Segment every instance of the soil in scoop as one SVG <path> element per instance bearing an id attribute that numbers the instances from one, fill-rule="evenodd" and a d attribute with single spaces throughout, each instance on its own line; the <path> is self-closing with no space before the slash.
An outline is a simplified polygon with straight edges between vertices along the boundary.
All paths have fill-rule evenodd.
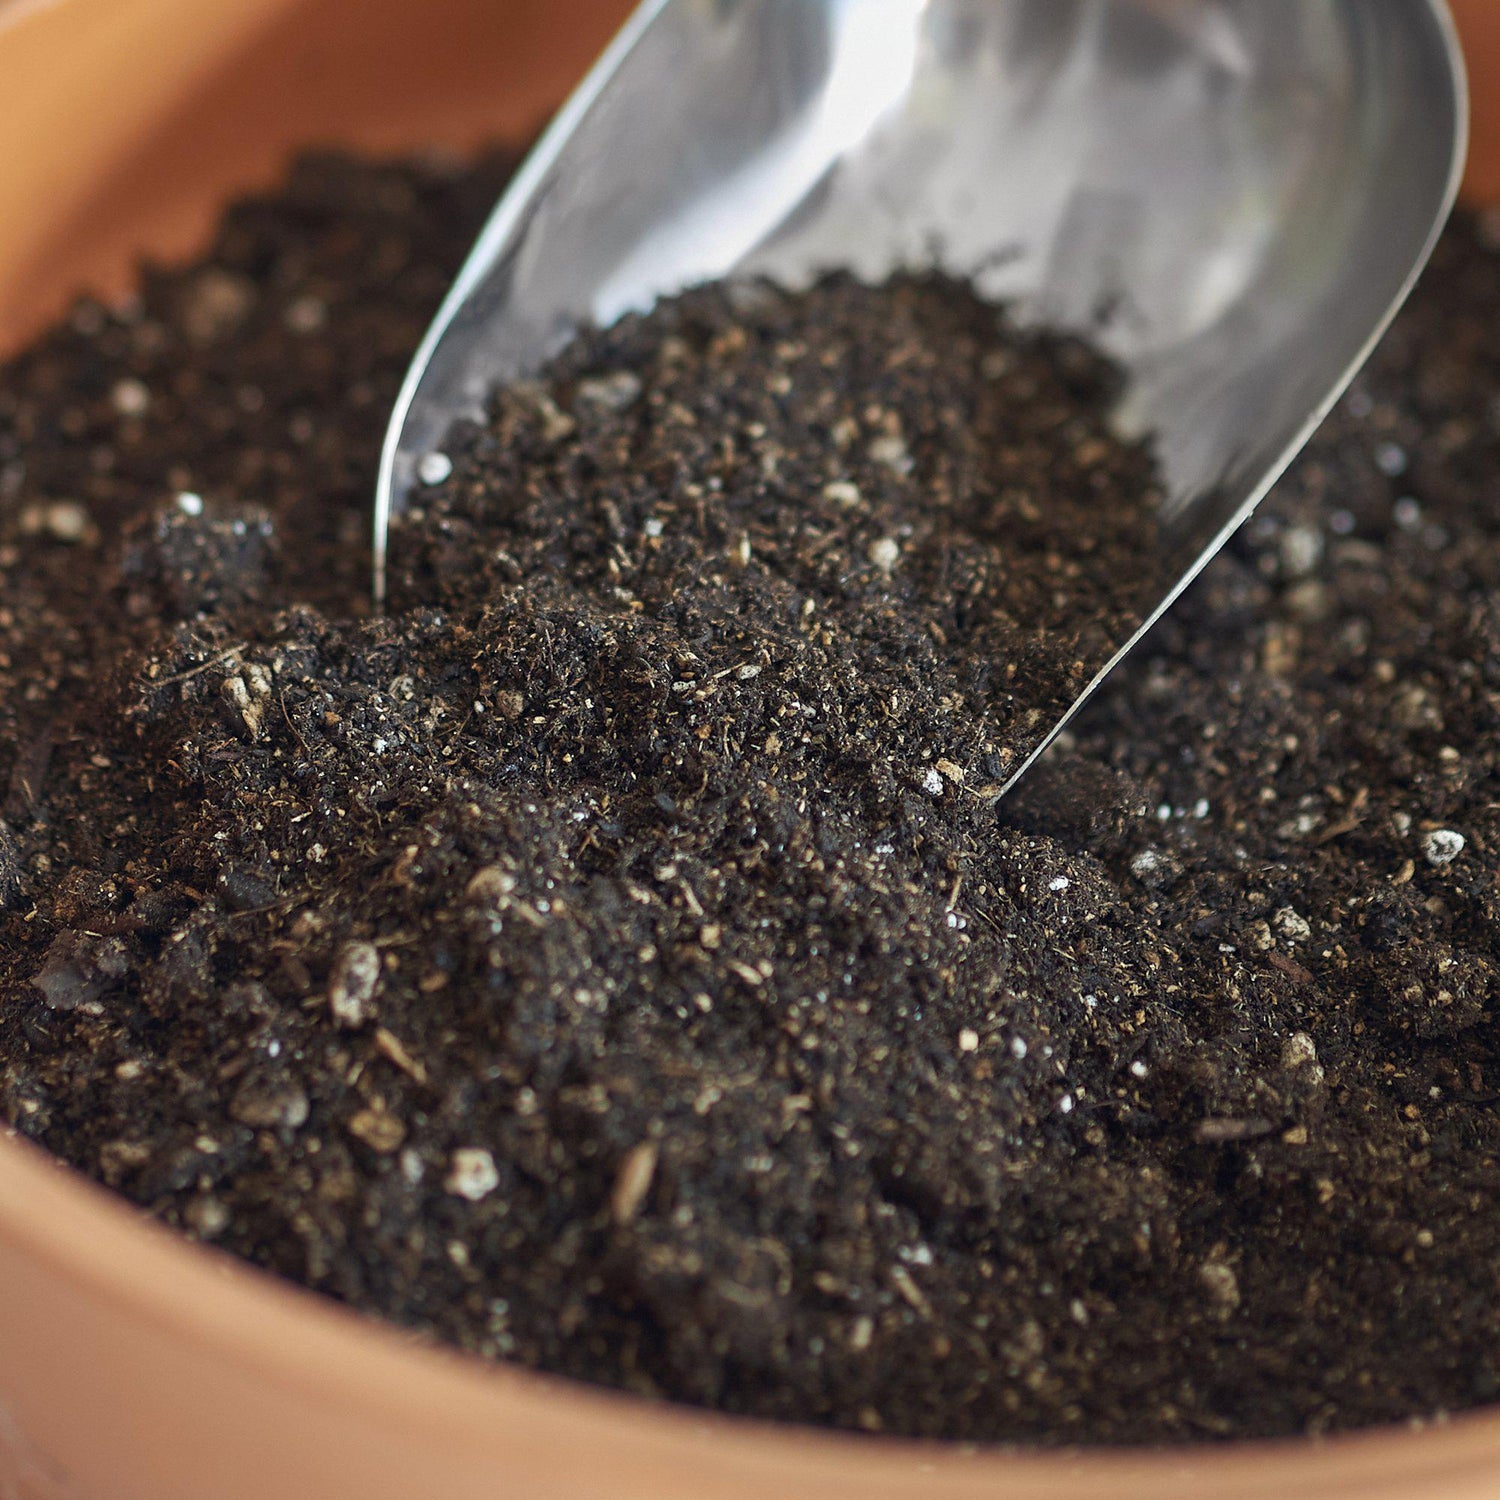
<path id="1" fill-rule="evenodd" d="M 1495 1398 L 1500 1328 L 1496 1005 L 1500 527 L 1489 480 L 1499 464 L 1500 258 L 1464 223 L 1366 376 L 1265 510 L 1016 800 L 995 799 L 1036 696 L 1074 686 L 1069 599 L 1097 620 L 1098 549 L 1144 550 L 1150 459 L 1104 434 L 1110 371 L 1079 346 L 1009 332 L 951 283 L 699 293 L 567 354 L 546 386 L 507 393 L 403 528 L 393 617 L 362 621 L 367 507 L 381 427 L 407 357 L 506 167 L 457 176 L 315 160 L 280 195 L 235 209 L 207 263 L 147 278 L 140 305 L 120 314 L 87 304 L 0 377 L 0 899 L 0 1109 L 15 1128 L 189 1233 L 317 1289 L 486 1355 L 723 1409 L 880 1431 L 1043 1442 L 1156 1441 L 1314 1431 L 1451 1411 Z"/>

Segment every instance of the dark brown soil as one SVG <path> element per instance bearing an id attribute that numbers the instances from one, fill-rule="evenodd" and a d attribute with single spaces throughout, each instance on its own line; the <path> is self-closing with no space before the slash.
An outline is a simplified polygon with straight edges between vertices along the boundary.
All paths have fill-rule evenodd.
<path id="1" fill-rule="evenodd" d="M 572 346 L 533 384 L 500 393 L 487 432 L 454 432 L 455 475 L 428 492 L 392 538 L 395 607 L 467 610 L 497 599 L 526 599 L 588 613 L 595 628 L 625 629 L 650 689 L 618 688 L 603 713 L 637 711 L 652 720 L 676 706 L 742 742 L 733 752 L 703 734 L 688 756 L 617 743 L 628 764 L 546 773 L 590 780 L 615 795 L 648 779 L 695 784 L 701 772 L 860 794 L 879 823 L 910 794 L 989 783 L 991 799 L 1140 621 L 1145 582 L 1156 573 L 1154 468 L 1147 449 L 1122 443 L 1108 429 L 1117 380 L 1109 364 L 1077 341 L 1018 333 L 966 287 L 945 278 L 901 278 L 879 289 L 832 277 L 807 293 L 786 295 L 763 283 L 700 290 Z M 789 711 L 808 720 L 768 752 L 759 742 Z M 606 720 L 575 731 L 589 742 L 619 741 Z"/>
<path id="2" fill-rule="evenodd" d="M 993 796 L 1048 695 L 1066 694 L 1097 639 L 1069 640 L 1075 610 L 1096 610 L 1099 554 L 1148 546 L 1149 458 L 1103 434 L 1109 371 L 1077 345 L 1015 335 L 948 282 L 700 293 L 566 356 L 547 388 L 508 393 L 397 539 L 397 613 L 362 623 L 366 519 L 381 426 L 407 356 L 505 166 L 458 177 L 324 161 L 303 166 L 286 194 L 235 210 L 208 266 L 150 276 L 137 309 L 84 307 L 0 379 L 0 1111 L 16 1128 L 186 1231 L 329 1294 L 490 1356 L 725 1409 L 883 1431 L 1050 1442 L 1155 1441 L 1323 1430 L 1451 1411 L 1495 1398 L 1500 1328 L 1500 1057 L 1495 1040 L 1500 600 L 1500 256 L 1465 222 L 1361 383 L 1265 510 L 1016 799 Z"/>

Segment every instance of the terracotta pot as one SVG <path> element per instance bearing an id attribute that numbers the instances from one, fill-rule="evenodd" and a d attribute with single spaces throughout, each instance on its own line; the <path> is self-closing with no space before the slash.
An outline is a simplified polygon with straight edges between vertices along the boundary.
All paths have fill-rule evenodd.
<path id="1" fill-rule="evenodd" d="M 1448 0 L 1463 36 L 1470 71 L 1472 122 L 1471 155 L 1464 191 L 1473 202 L 1500 203 L 1500 4 L 1495 0 Z"/>
<path id="2" fill-rule="evenodd" d="M 1426 1432 L 1386 1431 L 1333 1442 L 1230 1446 L 1165 1454 L 1011 1455 L 815 1433 L 701 1416 L 447 1356 L 174 1237 L 27 1146 L 0 1138 L 0 1500 L 806 1500 L 848 1496 L 868 1500 L 1203 1500 L 1312 1500 L 1462 1500 L 1500 1494 L 1500 1414 L 1483 1413 Z M 78 0 L 0 0 L 0 342 L 14 342 L 54 313 L 77 286 L 123 287 L 138 253 L 184 253 L 228 192 L 270 179 L 293 145 L 334 139 L 385 148 L 442 142 L 456 145 L 528 127 L 558 98 L 629 7 L 625 0 Z M 1500 81 L 1500 2 L 1459 0 L 1462 18 Z M 1473 188 L 1500 196 L 1500 150 L 1476 154 Z M 1475 90 L 1485 143 L 1500 148 L 1500 118 L 1488 129 L 1489 95 Z"/>

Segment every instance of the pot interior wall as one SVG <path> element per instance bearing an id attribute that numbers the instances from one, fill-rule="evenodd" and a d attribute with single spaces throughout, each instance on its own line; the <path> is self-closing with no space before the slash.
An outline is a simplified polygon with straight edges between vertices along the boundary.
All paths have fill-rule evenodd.
<path id="1" fill-rule="evenodd" d="M 0 354 L 41 328 L 83 287 L 114 296 L 127 291 L 140 257 L 179 258 L 199 244 L 228 196 L 273 182 L 293 150 L 314 144 L 338 144 L 385 152 L 431 147 L 469 150 L 486 140 L 516 137 L 537 129 L 629 13 L 632 0 L 394 0 L 252 0 L 223 8 L 190 0 L 73 0 L 63 7 L 16 0 L 0 10 L 0 96 L 25 113 L 21 138 L 37 143 L 36 159 L 0 161 Z"/>
<path id="2" fill-rule="evenodd" d="M 1462 37 L 1471 81 L 1472 143 L 1465 192 L 1471 202 L 1500 204 L 1500 4 L 1495 0 L 1448 0 Z"/>

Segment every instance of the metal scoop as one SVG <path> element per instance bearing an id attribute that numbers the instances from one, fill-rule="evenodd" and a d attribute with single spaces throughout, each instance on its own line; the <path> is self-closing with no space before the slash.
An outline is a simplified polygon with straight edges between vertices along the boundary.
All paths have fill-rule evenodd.
<path id="1" fill-rule="evenodd" d="M 1457 39 L 1443 0 L 646 0 L 558 117 L 494 213 L 418 353 L 392 417 L 378 488 L 375 535 L 376 597 L 383 599 L 389 519 L 404 507 L 455 418 L 477 416 L 497 383 L 531 373 L 583 323 L 605 324 L 696 282 L 743 273 L 800 285 L 835 267 L 875 280 L 902 268 L 934 266 L 967 277 L 1021 318 L 1085 331 L 1120 361 L 1130 377 L 1117 419 L 1128 434 L 1153 434 L 1166 481 L 1151 609 L 1058 723 L 1042 731 L 1013 781 L 1253 510 L 1344 389 L 1410 290 L 1454 201 L 1466 145 L 1466 88 Z"/>

